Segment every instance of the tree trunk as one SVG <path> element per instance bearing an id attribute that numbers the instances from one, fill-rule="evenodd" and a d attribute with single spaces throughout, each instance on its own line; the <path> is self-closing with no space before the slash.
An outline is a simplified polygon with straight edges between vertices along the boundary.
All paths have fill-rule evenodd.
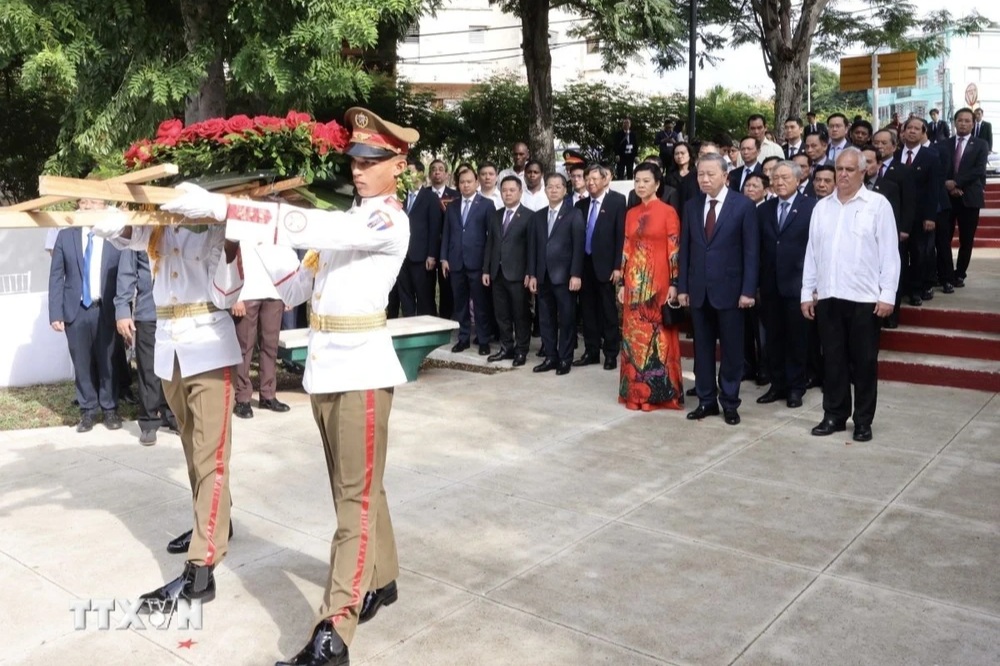
<path id="1" fill-rule="evenodd" d="M 208 53 L 211 58 L 207 65 L 205 78 L 200 82 L 198 91 L 189 95 L 186 102 L 185 123 L 189 124 L 215 117 L 224 117 L 226 112 L 226 95 L 223 52 L 224 28 L 228 20 L 229 1 L 220 0 L 181 0 L 180 5 L 184 26 L 184 37 L 189 54 Z"/>
<path id="2" fill-rule="evenodd" d="M 520 15 L 522 22 L 522 49 L 524 57 L 529 93 L 529 147 L 532 158 L 542 163 L 544 172 L 554 170 L 554 141 L 551 70 L 551 57 L 548 37 L 550 0 L 520 0 Z"/>
<path id="3" fill-rule="evenodd" d="M 775 99 L 774 103 L 775 119 L 774 125 L 777 129 L 782 127 L 786 119 L 793 116 L 804 118 L 808 109 L 803 108 L 803 100 L 807 78 L 808 66 L 808 51 L 803 54 L 798 54 L 791 60 L 776 59 L 773 63 L 773 72 L 772 77 L 775 87 Z"/>

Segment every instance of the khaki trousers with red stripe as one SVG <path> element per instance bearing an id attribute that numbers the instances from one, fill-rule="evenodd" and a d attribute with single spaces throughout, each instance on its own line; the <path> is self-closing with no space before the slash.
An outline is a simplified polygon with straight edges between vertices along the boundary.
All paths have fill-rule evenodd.
<path id="1" fill-rule="evenodd" d="M 187 560 L 199 565 L 214 565 L 221 561 L 227 553 L 231 502 L 229 484 L 229 465 L 231 445 L 231 422 L 234 403 L 233 367 L 224 367 L 187 377 L 181 377 L 179 363 L 176 358 L 171 381 L 163 381 L 164 395 L 178 422 L 193 498 L 194 524 Z"/>
<path id="2" fill-rule="evenodd" d="M 397 578 L 399 571 L 396 547 L 383 482 L 387 445 L 388 423 L 393 394 L 392 387 L 373 390 L 311 395 L 313 412 L 323 440 L 337 518 L 337 529 L 332 540 L 330 573 L 317 623 L 330 618 L 340 638 L 349 645 L 356 630 L 361 603 L 366 592 L 383 587 Z"/>

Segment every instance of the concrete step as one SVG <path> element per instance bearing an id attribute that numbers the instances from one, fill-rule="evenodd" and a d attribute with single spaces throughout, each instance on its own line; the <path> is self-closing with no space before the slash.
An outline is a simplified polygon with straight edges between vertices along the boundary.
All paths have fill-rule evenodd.
<path id="1" fill-rule="evenodd" d="M 979 331 L 968 331 L 936 328 L 904 326 L 893 330 L 886 329 L 882 331 L 880 347 L 884 350 L 914 353 L 951 356 L 984 360 L 1000 361 L 1000 333 L 987 333 Z"/>
<path id="2" fill-rule="evenodd" d="M 976 248 L 992 248 L 990 249 L 1000 248 L 1000 238 L 980 238 L 977 232 L 977 236 L 973 242 L 973 247 Z M 957 237 L 952 240 L 952 248 L 954 249 L 959 247 L 959 241 Z"/>
<path id="3" fill-rule="evenodd" d="M 994 392 L 1000 391 L 1000 362 L 995 361 L 929 354 L 914 354 L 905 352 L 884 350 L 879 353 L 879 380 L 896 381 L 928 385 Z"/>
<path id="4" fill-rule="evenodd" d="M 1000 334 L 1000 312 L 992 312 L 925 307 L 916 308 L 912 307 L 903 307 L 900 312 L 900 323 L 901 327 L 940 329 L 945 332 L 953 330 L 979 332 L 989 334 Z"/>

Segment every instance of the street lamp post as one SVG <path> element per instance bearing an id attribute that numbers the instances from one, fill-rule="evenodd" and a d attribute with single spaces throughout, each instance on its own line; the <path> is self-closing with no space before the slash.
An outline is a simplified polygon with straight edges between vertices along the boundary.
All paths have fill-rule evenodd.
<path id="1" fill-rule="evenodd" d="M 697 4 L 696 0 L 690 0 L 690 12 L 689 21 L 690 25 L 689 44 L 689 91 L 688 110 L 687 137 L 689 141 L 694 139 L 696 129 L 695 124 L 696 80 L 697 34 Z"/>

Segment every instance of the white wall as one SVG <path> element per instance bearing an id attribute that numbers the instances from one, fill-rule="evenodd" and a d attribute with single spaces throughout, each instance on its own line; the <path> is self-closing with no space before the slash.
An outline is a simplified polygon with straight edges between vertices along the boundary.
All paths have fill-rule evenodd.
<path id="1" fill-rule="evenodd" d="M 0 387 L 23 386 L 59 382 L 73 378 L 72 367 L 65 335 L 52 330 L 49 324 L 47 292 L 4 295 L 0 297 L 0 320 L 3 324 L 0 335 Z"/>
<path id="2" fill-rule="evenodd" d="M 951 50 L 947 61 L 951 74 L 952 91 L 956 110 L 966 105 L 965 94 L 968 84 L 975 83 L 978 89 L 979 98 L 978 106 L 983 107 L 985 118 L 995 125 L 1000 121 L 1000 30 L 988 30 L 963 37 L 951 36 Z"/>

